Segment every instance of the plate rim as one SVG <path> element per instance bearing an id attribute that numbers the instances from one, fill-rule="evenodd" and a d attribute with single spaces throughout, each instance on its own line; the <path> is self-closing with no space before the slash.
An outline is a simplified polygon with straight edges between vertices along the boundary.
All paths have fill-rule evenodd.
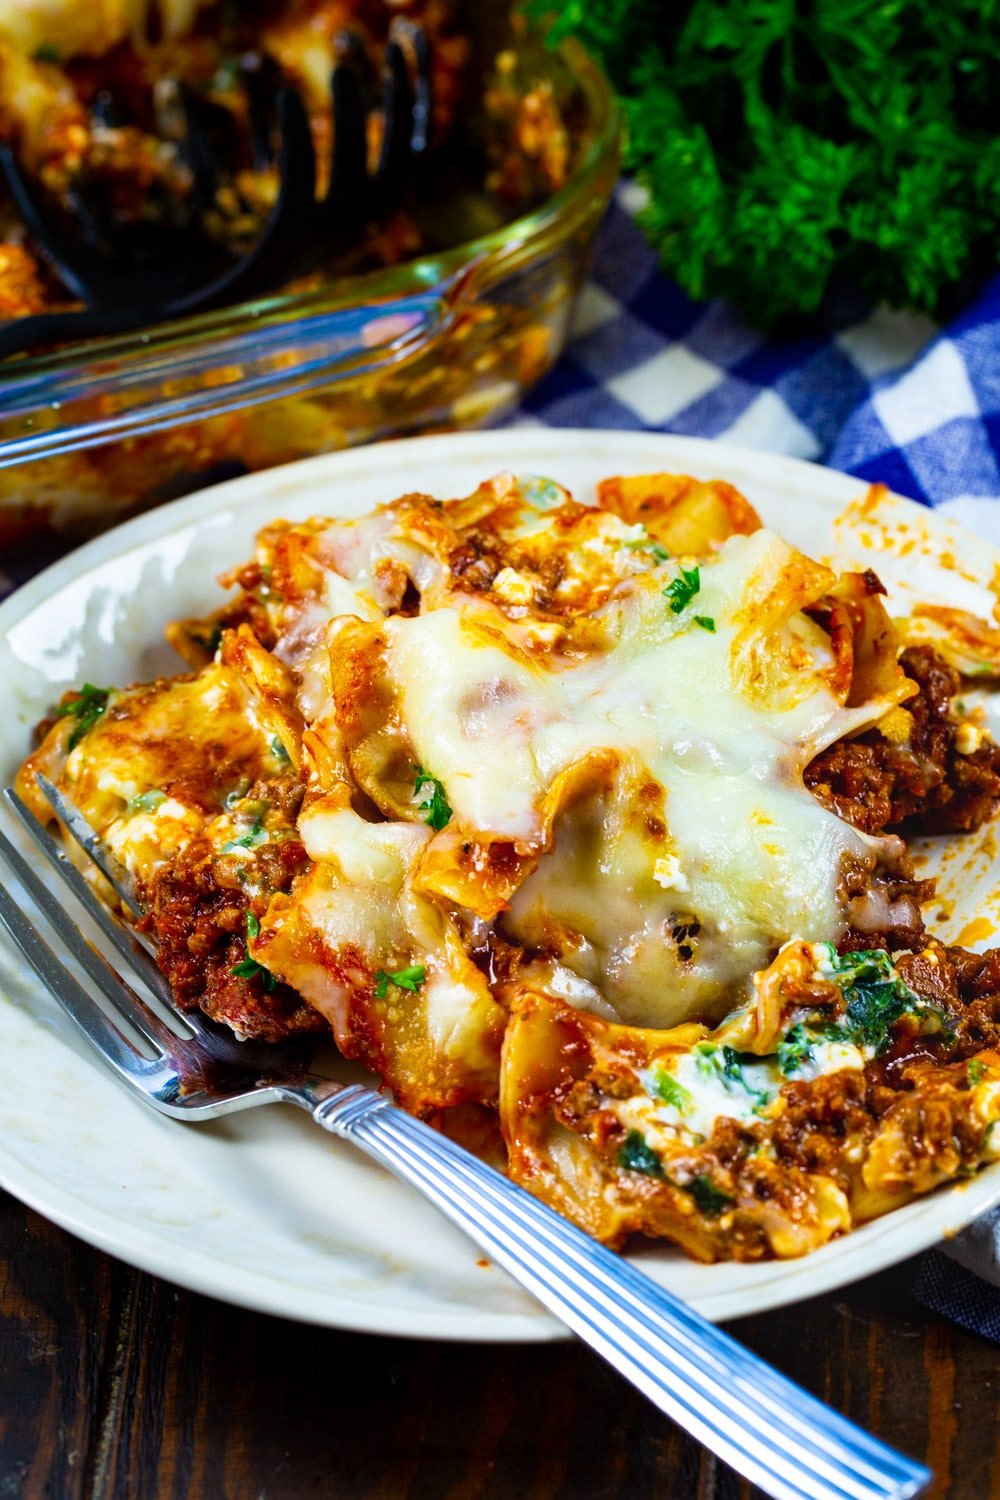
<path id="1" fill-rule="evenodd" d="M 236 478 L 172 502 L 113 527 L 54 562 L 0 603 L 0 640 L 26 616 L 93 569 L 226 511 L 246 491 L 280 490 L 290 480 L 297 490 L 356 465 L 362 471 L 398 473 L 415 449 L 428 465 L 501 445 L 510 459 L 529 458 L 532 450 L 570 443 L 575 454 L 588 447 L 615 447 L 613 466 L 631 473 L 647 454 L 662 464 L 705 469 L 715 462 L 800 484 L 806 494 L 839 499 L 846 484 L 862 489 L 867 482 L 811 461 L 711 439 L 614 429 L 527 427 L 410 437 L 326 454 Z M 158 1237 L 156 1229 L 115 1216 L 54 1183 L 0 1142 L 0 1185 L 37 1212 L 84 1241 L 144 1271 L 192 1291 L 256 1311 L 351 1331 L 458 1342 L 550 1342 L 571 1337 L 549 1314 L 431 1306 L 425 1309 L 367 1300 L 355 1305 L 348 1296 L 326 1297 L 322 1314 L 305 1304 L 314 1293 L 274 1274 L 256 1272 L 196 1246 L 179 1266 L 174 1246 Z M 942 1242 L 1000 1201 L 1000 1162 L 967 1182 L 952 1183 L 852 1232 L 839 1243 L 872 1244 L 888 1236 L 894 1243 L 877 1251 L 873 1264 L 858 1266 L 850 1256 L 818 1265 L 822 1250 L 782 1264 L 785 1274 L 758 1288 L 715 1289 L 692 1300 L 713 1321 L 747 1316 L 834 1291 Z M 949 516 L 948 523 L 982 546 L 984 539 Z M 818 1276 L 822 1284 L 795 1291 L 794 1282 Z M 926 517 L 928 508 L 904 497 L 894 497 Z M 901 1213 L 912 1233 L 899 1235 Z M 642 1250 L 629 1257 L 641 1266 Z"/>

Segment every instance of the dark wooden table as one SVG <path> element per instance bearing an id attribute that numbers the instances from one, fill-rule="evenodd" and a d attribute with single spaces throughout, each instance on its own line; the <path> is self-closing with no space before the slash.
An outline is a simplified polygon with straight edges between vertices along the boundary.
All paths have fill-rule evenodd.
<path id="1" fill-rule="evenodd" d="M 513 1347 L 430 1344 L 335 1333 L 241 1311 L 156 1281 L 84 1245 L 0 1194 L 0 1499 L 248 1500 L 624 1500 L 748 1500 L 751 1492 L 581 1348 L 573 1344 Z M 913 1268 L 905 1265 L 842 1292 L 739 1323 L 738 1333 L 753 1349 L 859 1422 L 929 1463 L 937 1477 L 933 1495 L 968 1500 L 1000 1498 L 1000 1351 L 925 1312 L 908 1298 Z"/>

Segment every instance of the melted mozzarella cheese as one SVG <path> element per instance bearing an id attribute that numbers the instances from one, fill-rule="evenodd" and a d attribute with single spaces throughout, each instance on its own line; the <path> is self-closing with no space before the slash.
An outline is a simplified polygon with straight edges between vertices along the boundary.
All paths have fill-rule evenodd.
<path id="1" fill-rule="evenodd" d="M 538 764 L 537 749 L 544 728 L 555 728 L 562 707 L 555 683 L 543 670 L 514 659 L 501 643 L 476 631 L 467 618 L 444 608 L 412 619 L 396 618 L 389 621 L 389 671 L 399 688 L 403 717 L 419 761 L 446 785 L 449 803 L 466 827 L 488 835 L 529 843 L 539 837 L 542 822 L 537 805 L 546 787 L 545 770 Z"/>
<path id="2" fill-rule="evenodd" d="M 871 719 L 880 709 L 845 709 L 829 688 L 830 646 L 826 635 L 790 605 L 786 618 L 754 642 L 755 621 L 793 590 L 799 555 L 768 531 L 728 541 L 717 559 L 702 566 L 696 601 L 673 614 L 661 592 L 675 570 L 658 569 L 621 584 L 595 620 L 595 638 L 606 644 L 568 666 L 517 651 L 484 608 L 442 609 L 387 621 L 388 667 L 417 760 L 440 780 L 462 829 L 539 850 L 541 862 L 516 893 L 504 923 L 514 939 L 554 951 L 564 964 L 601 989 L 620 1016 L 631 1024 L 668 1026 L 696 1012 L 731 1002 L 732 989 L 789 937 L 836 938 L 845 925 L 838 889 L 846 859 L 871 869 L 879 846 L 817 803 L 801 782 L 802 767 L 824 746 Z M 609 794 L 554 810 L 554 843 L 546 826 L 546 803 L 570 769 L 610 753 L 622 770 Z M 643 786 L 662 788 L 663 838 L 648 833 L 641 813 Z M 671 936 L 684 927 L 691 954 Z M 762 686 L 759 661 L 766 658 L 768 677 Z"/>

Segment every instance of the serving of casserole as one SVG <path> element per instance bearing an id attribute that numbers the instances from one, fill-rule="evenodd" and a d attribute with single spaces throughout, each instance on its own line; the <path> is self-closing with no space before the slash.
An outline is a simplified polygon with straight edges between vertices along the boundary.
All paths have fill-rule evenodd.
<path id="1" fill-rule="evenodd" d="M 497 472 L 466 494 L 372 491 L 370 513 L 283 521 L 280 495 L 249 556 L 233 552 L 226 603 L 167 628 L 185 671 L 119 687 L 93 675 L 60 699 L 18 777 L 21 794 L 48 817 L 34 773 L 53 779 L 134 875 L 146 911 L 142 921 L 178 999 L 243 1035 L 273 1042 L 299 1031 L 333 1036 L 341 1053 L 374 1070 L 401 1103 L 499 1161 L 521 1182 L 603 1239 L 620 1245 L 633 1231 L 669 1240 L 703 1261 L 796 1257 L 1000 1156 L 1000 955 L 933 935 L 947 911 L 911 842 L 929 834 L 955 848 L 989 825 L 1000 805 L 1000 756 L 975 691 L 999 672 L 995 624 L 927 592 L 890 608 L 877 569 L 809 555 L 767 525 L 733 484 L 666 472 L 605 477 L 588 505 L 547 476 Z M 873 490 L 841 518 L 854 545 L 898 572 L 901 548 L 879 543 L 895 523 L 892 502 Z M 938 579 L 962 566 L 940 548 L 932 560 Z"/>

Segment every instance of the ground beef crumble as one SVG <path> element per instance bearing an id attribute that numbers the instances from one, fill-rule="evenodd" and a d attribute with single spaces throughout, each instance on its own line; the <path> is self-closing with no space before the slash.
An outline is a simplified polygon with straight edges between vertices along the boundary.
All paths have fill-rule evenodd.
<path id="1" fill-rule="evenodd" d="M 147 910 L 139 927 L 155 940 L 157 961 L 183 1010 L 201 1009 L 209 1018 L 228 1025 L 240 1035 L 267 1042 L 278 1042 L 295 1033 L 325 1031 L 325 1020 L 292 989 L 280 982 L 268 990 L 259 975 L 245 976 L 231 972 L 247 958 L 246 929 L 248 912 L 263 916 L 272 893 L 289 889 L 296 875 L 308 865 L 308 856 L 293 827 L 304 789 L 295 777 L 259 781 L 250 791 L 251 798 L 266 798 L 269 805 L 288 825 L 285 831 L 254 851 L 254 886 L 266 894 L 250 897 L 241 882 L 238 862 L 217 857 L 208 841 L 194 841 L 176 862 L 159 867 L 144 892 Z"/>
<path id="2" fill-rule="evenodd" d="M 960 688 L 960 676 L 928 646 L 917 646 L 903 651 L 900 660 L 906 675 L 918 684 L 919 693 L 904 704 L 914 726 L 907 742 L 899 744 L 884 738 L 876 728 L 852 740 L 840 741 L 821 753 L 806 769 L 805 780 L 818 799 L 860 830 L 873 835 L 889 828 L 915 833 L 969 832 L 991 818 L 1000 806 L 1000 749 L 988 738 L 972 754 L 961 755 L 955 746 L 959 723 L 949 716 L 951 701 Z"/>

